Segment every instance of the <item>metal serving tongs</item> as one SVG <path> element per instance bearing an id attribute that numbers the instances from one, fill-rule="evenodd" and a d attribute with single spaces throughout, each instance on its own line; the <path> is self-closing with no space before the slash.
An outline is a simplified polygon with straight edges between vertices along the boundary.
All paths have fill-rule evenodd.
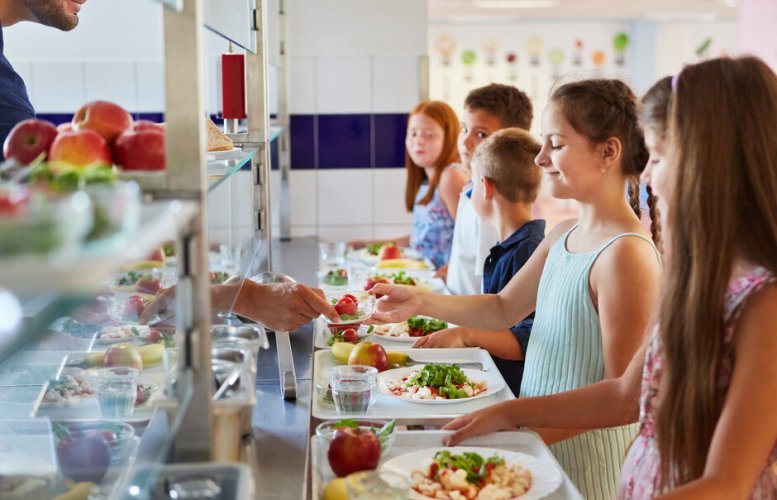
<path id="1" fill-rule="evenodd" d="M 293 358 L 289 335 L 289 331 L 275 331 L 276 346 L 278 358 L 279 376 L 282 395 L 285 400 L 296 400 L 297 394 L 297 384 Z M 297 281 L 285 274 L 276 272 L 264 272 L 249 278 L 253 281 L 261 284 L 280 283 L 294 283 Z"/>

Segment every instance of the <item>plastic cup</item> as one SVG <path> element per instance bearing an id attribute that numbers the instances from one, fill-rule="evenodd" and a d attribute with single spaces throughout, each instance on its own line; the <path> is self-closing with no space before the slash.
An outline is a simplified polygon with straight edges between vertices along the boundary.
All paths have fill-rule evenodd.
<path id="1" fill-rule="evenodd" d="M 377 389 L 377 369 L 371 366 L 355 365 L 333 367 L 330 371 L 330 382 L 336 409 L 339 414 L 355 414 L 364 415 L 375 401 Z"/>
<path id="2" fill-rule="evenodd" d="M 128 416 L 133 413 L 137 395 L 137 389 L 140 373 L 138 369 L 129 367 L 111 367 L 97 370 L 97 386 L 96 391 L 102 415 L 106 418 L 120 418 Z"/>
<path id="3" fill-rule="evenodd" d="M 349 475 L 346 479 L 346 485 L 350 500 L 401 500 L 409 497 L 410 489 L 410 482 L 406 477 L 395 472 L 387 470 L 373 470 L 357 472 Z"/>
<path id="4" fill-rule="evenodd" d="M 342 268 L 345 264 L 347 247 L 345 242 L 319 242 L 319 249 L 321 264 L 324 269 L 329 269 Z"/>

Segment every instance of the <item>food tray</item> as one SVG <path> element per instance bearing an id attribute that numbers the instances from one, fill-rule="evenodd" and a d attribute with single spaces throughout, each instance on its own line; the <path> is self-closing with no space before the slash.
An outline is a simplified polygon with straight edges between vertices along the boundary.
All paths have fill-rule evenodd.
<path id="1" fill-rule="evenodd" d="M 529 431 L 511 431 L 509 432 L 500 432 L 467 440 L 461 445 L 488 447 L 521 452 L 555 464 L 558 468 L 562 475 L 562 484 L 555 492 L 545 498 L 549 500 L 579 500 L 583 498 L 563 471 L 548 448 L 536 433 Z M 395 457 L 418 450 L 429 448 L 442 447 L 443 436 L 448 435 L 449 431 L 397 431 L 395 439 L 391 447 L 382 459 L 381 464 Z M 311 439 L 311 498 L 315 500 L 321 499 L 324 487 L 334 476 L 328 463 L 326 442 L 321 438 L 314 435 Z"/>
<path id="2" fill-rule="evenodd" d="M 515 399 L 507 384 L 503 389 L 490 396 L 464 402 L 447 404 L 443 406 L 402 401 L 385 394 L 377 393 L 376 400 L 365 417 L 385 419 L 396 419 L 405 424 L 430 423 L 442 424 L 458 416 L 507 400 Z M 314 355 L 312 416 L 322 420 L 359 417 L 354 415 L 342 415 L 337 413 L 333 403 L 326 402 L 323 398 L 329 384 L 329 368 L 339 365 L 329 350 L 319 350 Z M 406 352 L 415 360 L 421 362 L 472 363 L 480 363 L 486 371 L 503 379 L 488 351 L 477 348 L 462 348 L 460 349 L 391 349 Z"/>
<path id="3" fill-rule="evenodd" d="M 96 394 L 84 399 L 75 401 L 71 404 L 42 404 L 41 401 L 48 385 L 45 380 L 34 380 L 35 384 L 42 383 L 30 403 L 17 403 L 17 405 L 30 409 L 28 416 L 47 417 L 54 421 L 68 420 L 73 421 L 96 420 L 102 418 Z M 161 397 L 167 384 L 169 378 L 168 374 L 173 372 L 177 362 L 178 352 L 173 350 L 165 350 L 163 362 L 155 366 L 142 370 L 140 376 L 140 383 L 153 386 L 154 390 L 150 400 L 136 408 L 135 412 L 130 416 L 119 420 L 131 423 L 141 423 L 150 420 L 155 408 L 153 400 Z M 78 359 L 88 354 L 84 352 L 28 351 L 22 359 L 34 365 L 49 366 L 50 377 L 56 376 L 67 363 L 69 359 Z"/>

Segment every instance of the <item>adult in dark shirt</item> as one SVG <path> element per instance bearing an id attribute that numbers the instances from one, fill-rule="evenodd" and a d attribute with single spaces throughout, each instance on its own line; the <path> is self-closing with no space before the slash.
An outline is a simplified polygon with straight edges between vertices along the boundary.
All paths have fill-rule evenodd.
<path id="1" fill-rule="evenodd" d="M 35 117 L 35 111 L 29 99 L 24 81 L 13 68 L 4 53 L 4 44 L 3 29 L 22 21 L 30 21 L 49 26 L 65 31 L 71 30 L 78 25 L 78 13 L 86 0 L 3 0 L 0 4 L 0 146 L 4 142 L 9 132 L 19 121 Z M 0 150 L 0 160 L 3 154 Z"/>

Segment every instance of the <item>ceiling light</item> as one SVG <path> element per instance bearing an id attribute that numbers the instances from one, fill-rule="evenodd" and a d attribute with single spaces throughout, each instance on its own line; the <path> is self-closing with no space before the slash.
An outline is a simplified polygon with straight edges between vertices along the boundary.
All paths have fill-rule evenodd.
<path id="1" fill-rule="evenodd" d="M 474 5 L 479 8 L 506 9 L 531 9 L 550 8 L 556 5 L 557 1 L 555 0 L 475 0 Z"/>

